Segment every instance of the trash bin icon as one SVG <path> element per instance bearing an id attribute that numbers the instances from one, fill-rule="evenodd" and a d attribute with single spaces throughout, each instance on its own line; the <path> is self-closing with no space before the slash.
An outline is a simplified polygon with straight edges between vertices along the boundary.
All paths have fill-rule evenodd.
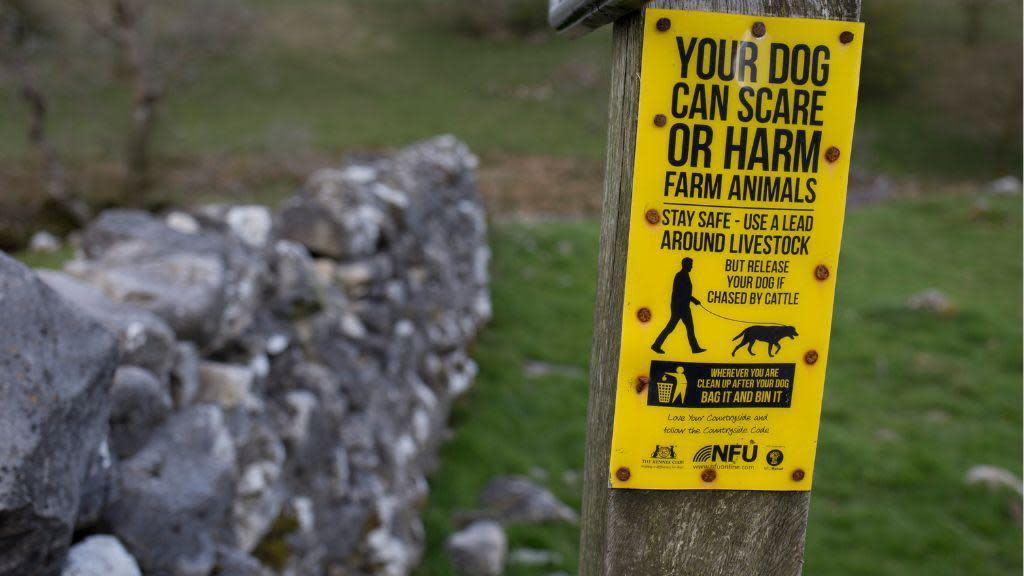
<path id="1" fill-rule="evenodd" d="M 666 404 L 670 403 L 676 384 L 676 380 L 674 376 L 669 374 L 663 375 L 663 380 L 657 384 L 658 392 L 658 397 L 659 403 Z"/>
<path id="2" fill-rule="evenodd" d="M 666 373 L 662 375 L 662 379 L 657 384 L 658 403 L 663 404 L 671 404 L 676 396 L 680 397 L 681 403 L 685 393 L 686 380 L 684 374 L 684 369 L 680 366 L 672 373 Z"/>

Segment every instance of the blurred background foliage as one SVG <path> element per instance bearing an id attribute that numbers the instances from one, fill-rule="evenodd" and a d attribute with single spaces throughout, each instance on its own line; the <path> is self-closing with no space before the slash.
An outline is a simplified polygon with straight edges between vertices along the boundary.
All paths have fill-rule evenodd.
<path id="1" fill-rule="evenodd" d="M 295 188 L 310 169 L 349 154 L 393 148 L 439 132 L 457 133 L 485 158 L 481 184 L 493 211 L 594 213 L 598 207 L 604 144 L 610 37 L 608 28 L 572 42 L 548 31 L 544 0 L 343 0 L 1 0 L 0 5 L 0 173 L 6 207 L 0 219 L 0 248 L 21 246 L 31 229 L 43 226 L 62 233 L 74 225 L 78 199 L 93 209 L 121 203 L 151 207 L 223 197 L 244 197 L 273 202 Z M 1010 0 L 864 0 L 863 17 L 867 25 L 855 158 L 858 173 L 939 182 L 988 179 L 1021 171 L 1021 4 Z M 537 189 L 557 184 L 568 196 L 556 206 Z"/>

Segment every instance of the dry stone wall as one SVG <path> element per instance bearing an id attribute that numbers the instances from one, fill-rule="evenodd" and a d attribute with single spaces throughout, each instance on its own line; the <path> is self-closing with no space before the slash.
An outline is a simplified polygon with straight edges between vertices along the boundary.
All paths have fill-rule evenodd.
<path id="1" fill-rule="evenodd" d="M 485 216 L 474 185 L 475 156 L 458 140 L 444 135 L 379 159 L 313 173 L 302 191 L 275 212 L 259 206 L 213 205 L 157 216 L 123 209 L 104 212 L 82 232 L 79 255 L 60 272 L 33 272 L 0 255 L 0 317 L 8 329 L 0 332 L 5 361 L 0 368 L 0 550 L 0 574 L 81 574 L 85 566 L 116 566 L 104 575 L 137 574 L 204 576 L 210 574 L 407 575 L 421 558 L 424 534 L 418 511 L 427 497 L 426 475 L 433 467 L 452 401 L 470 386 L 477 370 L 466 349 L 490 315 Z"/>

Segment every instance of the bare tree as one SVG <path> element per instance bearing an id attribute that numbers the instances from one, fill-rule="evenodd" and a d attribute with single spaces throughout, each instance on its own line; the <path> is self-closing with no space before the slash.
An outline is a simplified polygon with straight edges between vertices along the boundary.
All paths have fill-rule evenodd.
<path id="1" fill-rule="evenodd" d="M 85 203 L 72 192 L 65 166 L 47 131 L 50 103 L 36 70 L 32 66 L 33 60 L 48 37 L 54 33 L 38 3 L 31 0 L 0 0 L 0 63 L 29 112 L 28 140 L 39 156 L 48 203 L 59 215 L 77 225 L 83 223 L 88 218 L 88 209 Z"/>
<path id="2" fill-rule="evenodd" d="M 238 37 L 247 19 L 247 12 L 241 0 L 83 0 L 86 5 L 86 14 L 91 27 L 110 43 L 115 60 L 115 75 L 130 87 L 132 95 L 131 123 L 124 145 L 125 176 L 124 191 L 127 200 L 144 201 L 153 183 L 152 157 L 154 140 L 161 108 L 170 87 L 179 83 L 196 63 L 223 54 Z"/>
<path id="3" fill-rule="evenodd" d="M 969 46 L 976 46 L 982 38 L 984 19 L 986 13 L 993 3 L 991 0 L 961 0 L 964 11 L 964 41 Z"/>

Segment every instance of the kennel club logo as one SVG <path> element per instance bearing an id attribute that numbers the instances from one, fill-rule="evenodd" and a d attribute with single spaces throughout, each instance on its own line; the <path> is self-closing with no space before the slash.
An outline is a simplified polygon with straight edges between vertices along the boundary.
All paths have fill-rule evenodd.
<path id="1" fill-rule="evenodd" d="M 657 445 L 654 450 L 651 456 L 652 459 L 675 460 L 676 458 L 675 449 L 675 445 L 666 445 L 668 446 Z"/>
<path id="2" fill-rule="evenodd" d="M 661 469 L 681 467 L 684 463 L 682 459 L 678 457 L 678 452 L 675 445 L 662 445 L 658 444 L 653 448 L 648 458 L 641 459 L 641 467 L 646 468 L 659 468 Z"/>

